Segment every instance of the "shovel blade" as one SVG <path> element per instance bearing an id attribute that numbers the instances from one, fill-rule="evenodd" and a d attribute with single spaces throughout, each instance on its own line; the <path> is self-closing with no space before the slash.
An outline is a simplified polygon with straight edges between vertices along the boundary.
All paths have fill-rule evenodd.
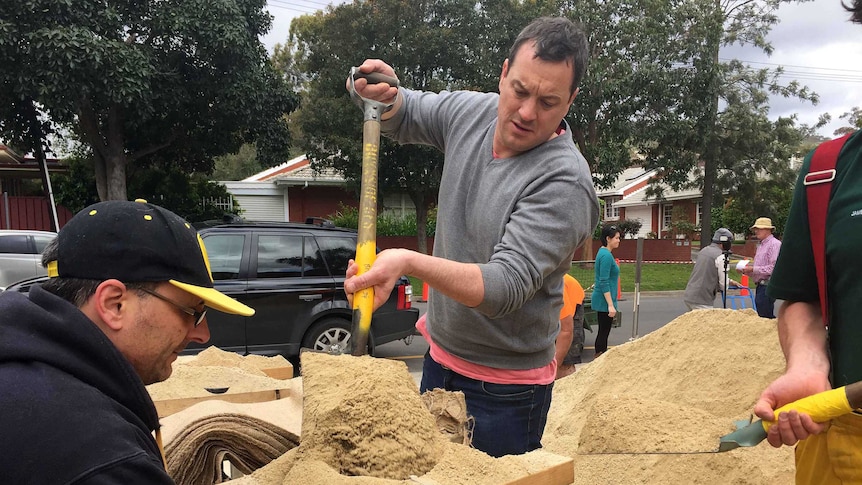
<path id="1" fill-rule="evenodd" d="M 764 428 L 762 420 L 757 420 L 735 431 L 720 438 L 720 442 L 718 452 L 730 451 L 739 447 L 748 447 L 755 446 L 766 438 L 767 433 Z"/>

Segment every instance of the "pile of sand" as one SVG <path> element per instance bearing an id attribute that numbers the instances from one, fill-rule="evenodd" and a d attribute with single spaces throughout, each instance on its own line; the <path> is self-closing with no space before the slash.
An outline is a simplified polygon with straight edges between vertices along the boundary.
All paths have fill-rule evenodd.
<path id="1" fill-rule="evenodd" d="M 207 389 L 229 388 L 225 393 L 230 394 L 280 388 L 285 387 L 285 381 L 268 377 L 263 369 L 267 369 L 290 366 L 289 362 L 281 356 L 273 357 L 266 357 L 254 355 L 242 356 L 232 352 L 227 352 L 214 347 L 209 347 L 196 356 L 175 361 L 171 375 L 167 380 L 147 386 L 147 390 L 154 401 L 170 399 L 214 396 Z"/>
<path id="2" fill-rule="evenodd" d="M 235 367 L 242 369 L 249 373 L 257 375 L 266 375 L 262 369 L 268 369 L 284 367 L 290 367 L 291 365 L 284 357 L 279 355 L 271 357 L 252 354 L 243 356 L 234 352 L 228 352 L 213 346 L 210 346 L 192 358 L 184 361 L 178 365 Z"/>
<path id="3" fill-rule="evenodd" d="M 720 437 L 734 430 L 734 420 L 746 418 L 763 388 L 783 372 L 784 360 L 778 344 L 775 321 L 758 318 L 753 311 L 712 310 L 689 312 L 643 338 L 615 348 L 557 383 L 543 441 L 545 448 L 530 454 L 496 459 L 468 447 L 450 442 L 436 429 L 434 417 L 421 405 L 417 387 L 403 363 L 362 357 L 307 354 L 303 357 L 305 397 L 301 445 L 249 476 L 234 481 L 237 485 L 316 484 L 431 484 L 442 485 L 505 484 L 542 469 L 561 455 L 574 459 L 574 484 L 792 484 L 794 467 L 791 448 L 773 449 L 767 444 L 720 453 L 695 453 L 717 450 Z M 647 452 L 688 452 L 697 454 L 631 454 Z"/>
<path id="4" fill-rule="evenodd" d="M 752 407 L 765 387 L 783 372 L 784 360 L 778 342 L 775 320 L 761 319 L 753 311 L 704 310 L 687 313 L 647 336 L 613 349 L 574 374 L 557 382 L 543 441 L 546 450 L 571 457 L 575 460 L 575 483 L 638 484 L 686 483 L 697 484 L 781 484 L 793 482 L 794 467 L 792 448 L 773 449 L 767 443 L 717 454 L 663 455 L 633 455 L 621 453 L 652 452 L 703 452 L 717 449 L 720 437 L 734 430 L 734 420 L 749 418 Z"/>
<path id="5" fill-rule="evenodd" d="M 303 422 L 300 445 L 251 475 L 231 482 L 240 485 L 273 485 L 285 483 L 300 483 L 306 485 L 357 484 L 500 485 L 567 460 L 539 451 L 530 454 L 496 459 L 467 446 L 450 441 L 452 433 L 441 433 L 434 415 L 423 404 L 414 381 L 403 362 L 368 357 L 334 356 L 317 353 L 306 353 L 302 356 L 304 397 Z M 449 419 L 462 414 L 457 404 L 446 406 Z M 442 396 L 434 395 L 434 402 L 445 402 Z M 458 427 L 450 424 L 443 427 L 457 432 Z"/>

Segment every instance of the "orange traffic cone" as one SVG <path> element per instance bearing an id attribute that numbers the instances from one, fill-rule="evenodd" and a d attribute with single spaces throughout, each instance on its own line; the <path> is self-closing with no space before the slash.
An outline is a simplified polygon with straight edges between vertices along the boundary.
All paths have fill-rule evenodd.
<path id="1" fill-rule="evenodd" d="M 423 282 L 422 295 L 422 301 L 426 302 L 428 301 L 429 291 L 429 287 L 427 283 Z"/>
<path id="2" fill-rule="evenodd" d="M 622 300 L 621 282 L 621 278 L 618 277 L 618 291 L 617 300 Z M 620 259 L 616 258 L 616 262 L 619 267 L 619 260 Z"/>
<path id="3" fill-rule="evenodd" d="M 741 276 L 740 282 L 742 286 L 740 293 L 741 296 L 748 296 L 749 294 L 749 277 L 746 273 Z"/>

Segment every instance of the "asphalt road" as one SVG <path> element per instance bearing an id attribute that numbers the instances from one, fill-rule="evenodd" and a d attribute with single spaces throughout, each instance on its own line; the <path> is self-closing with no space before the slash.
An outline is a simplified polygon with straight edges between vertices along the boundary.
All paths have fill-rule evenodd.
<path id="1" fill-rule="evenodd" d="M 636 330 L 634 324 L 634 293 L 623 293 L 623 299 L 618 303 L 623 314 L 621 327 L 612 329 L 609 338 L 609 346 L 618 345 L 643 336 L 663 326 L 687 311 L 682 299 L 682 291 L 672 291 L 670 292 L 659 292 L 641 293 L 638 308 L 638 318 Z M 423 357 L 428 348 L 427 342 L 420 336 L 415 336 L 410 344 L 400 341 L 394 342 L 378 347 L 376 356 L 401 360 L 407 364 L 409 370 L 417 381 L 421 379 L 422 363 Z M 585 349 L 582 358 L 584 363 L 590 362 L 594 356 L 593 345 L 596 333 L 587 331 Z M 426 302 L 414 302 L 414 306 L 420 309 L 420 314 L 425 312 Z M 721 308 L 722 304 L 720 297 L 716 299 L 715 307 Z"/>

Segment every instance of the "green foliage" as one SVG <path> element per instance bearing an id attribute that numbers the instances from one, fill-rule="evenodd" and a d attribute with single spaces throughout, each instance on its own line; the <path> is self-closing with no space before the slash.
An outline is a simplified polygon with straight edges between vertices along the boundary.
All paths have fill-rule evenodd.
<path id="1" fill-rule="evenodd" d="M 356 230 L 358 229 L 359 219 L 359 212 L 357 207 L 347 206 L 340 202 L 339 208 L 336 212 L 325 217 L 338 227 L 348 228 Z"/>
<path id="2" fill-rule="evenodd" d="M 176 167 L 137 167 L 131 174 L 128 190 L 130 199 L 141 198 L 169 209 L 191 222 L 222 218 L 224 211 L 203 201 L 214 199 L 227 200 L 230 196 L 224 186 L 210 181 L 202 175 L 189 175 L 182 172 Z M 52 176 L 52 183 L 55 190 L 55 199 L 57 203 L 66 207 L 74 213 L 99 200 L 92 174 L 92 161 L 81 155 L 65 160 L 69 166 L 69 173 Z M 233 214 L 240 214 L 241 210 L 234 200 Z"/>
<path id="3" fill-rule="evenodd" d="M 692 239 L 698 229 L 696 225 L 688 219 L 688 218 L 683 207 L 678 206 L 674 206 L 672 210 L 670 226 L 674 235 L 684 235 L 686 239 Z"/>
<path id="4" fill-rule="evenodd" d="M 408 214 L 401 216 L 385 214 L 378 214 L 377 221 L 377 229 L 376 234 L 379 236 L 416 236 L 417 232 L 417 219 L 415 214 Z M 336 226 L 348 228 L 357 229 L 359 216 L 358 212 L 358 208 L 347 206 L 341 204 L 338 210 L 333 214 L 326 216 L 327 219 L 333 222 Z M 426 237 L 434 237 L 436 225 L 436 207 L 429 211 L 429 220 L 426 230 Z"/>
<path id="5" fill-rule="evenodd" d="M 642 221 L 635 219 L 625 219 L 618 222 L 617 225 L 621 232 L 624 237 L 627 235 L 633 238 L 637 236 L 642 226 Z"/>
<path id="6" fill-rule="evenodd" d="M 842 119 L 846 119 L 848 126 L 840 127 L 834 131 L 834 136 L 842 136 L 857 130 L 862 129 L 862 110 L 858 107 L 853 107 L 851 111 L 843 113 L 839 118 Z"/>
<path id="7" fill-rule="evenodd" d="M 544 4 L 549 2 L 477 2 L 465 0 L 427 1 L 379 0 L 381 1 L 345 3 L 329 9 L 322 15 L 298 17 L 292 24 L 289 42 L 276 53 L 284 76 L 293 79 L 308 79 L 303 86 L 301 108 L 292 118 L 292 125 L 314 166 L 333 166 L 355 186 L 359 184 L 361 165 L 362 112 L 349 98 L 344 86 L 350 67 L 359 64 L 366 58 L 380 58 L 393 66 L 403 86 L 430 91 L 461 89 L 495 90 L 500 69 L 515 35 L 536 13 L 536 3 Z M 378 177 L 380 192 L 406 191 L 417 208 L 417 232 L 428 217 L 424 210 L 436 200 L 442 169 L 442 152 L 424 145 L 400 145 L 384 138 L 379 149 L 380 162 Z"/>
<path id="8" fill-rule="evenodd" d="M 241 180 L 245 178 L 261 171 L 265 168 L 261 165 L 257 159 L 256 148 L 254 144 L 245 143 L 241 146 L 237 152 L 223 155 L 215 158 L 212 179 L 224 181 Z"/>
<path id="9" fill-rule="evenodd" d="M 259 37 L 271 27 L 264 0 L 225 0 L 221 1 L 181 0 L 166 2 L 58 0 L 24 1 L 0 0 L 0 58 L 4 59 L 4 68 L 0 74 L 0 135 L 9 140 L 27 140 L 27 149 L 37 147 L 40 136 L 60 125 L 92 149 L 94 179 L 101 199 L 127 199 L 126 169 L 135 165 L 174 163 L 186 172 L 211 172 L 214 156 L 237 151 L 243 142 L 257 142 L 257 157 L 267 165 L 284 161 L 290 140 L 284 115 L 293 109 L 297 101 L 271 66 Z M 47 121 L 40 129 L 35 128 L 32 113 L 34 106 Z"/>

